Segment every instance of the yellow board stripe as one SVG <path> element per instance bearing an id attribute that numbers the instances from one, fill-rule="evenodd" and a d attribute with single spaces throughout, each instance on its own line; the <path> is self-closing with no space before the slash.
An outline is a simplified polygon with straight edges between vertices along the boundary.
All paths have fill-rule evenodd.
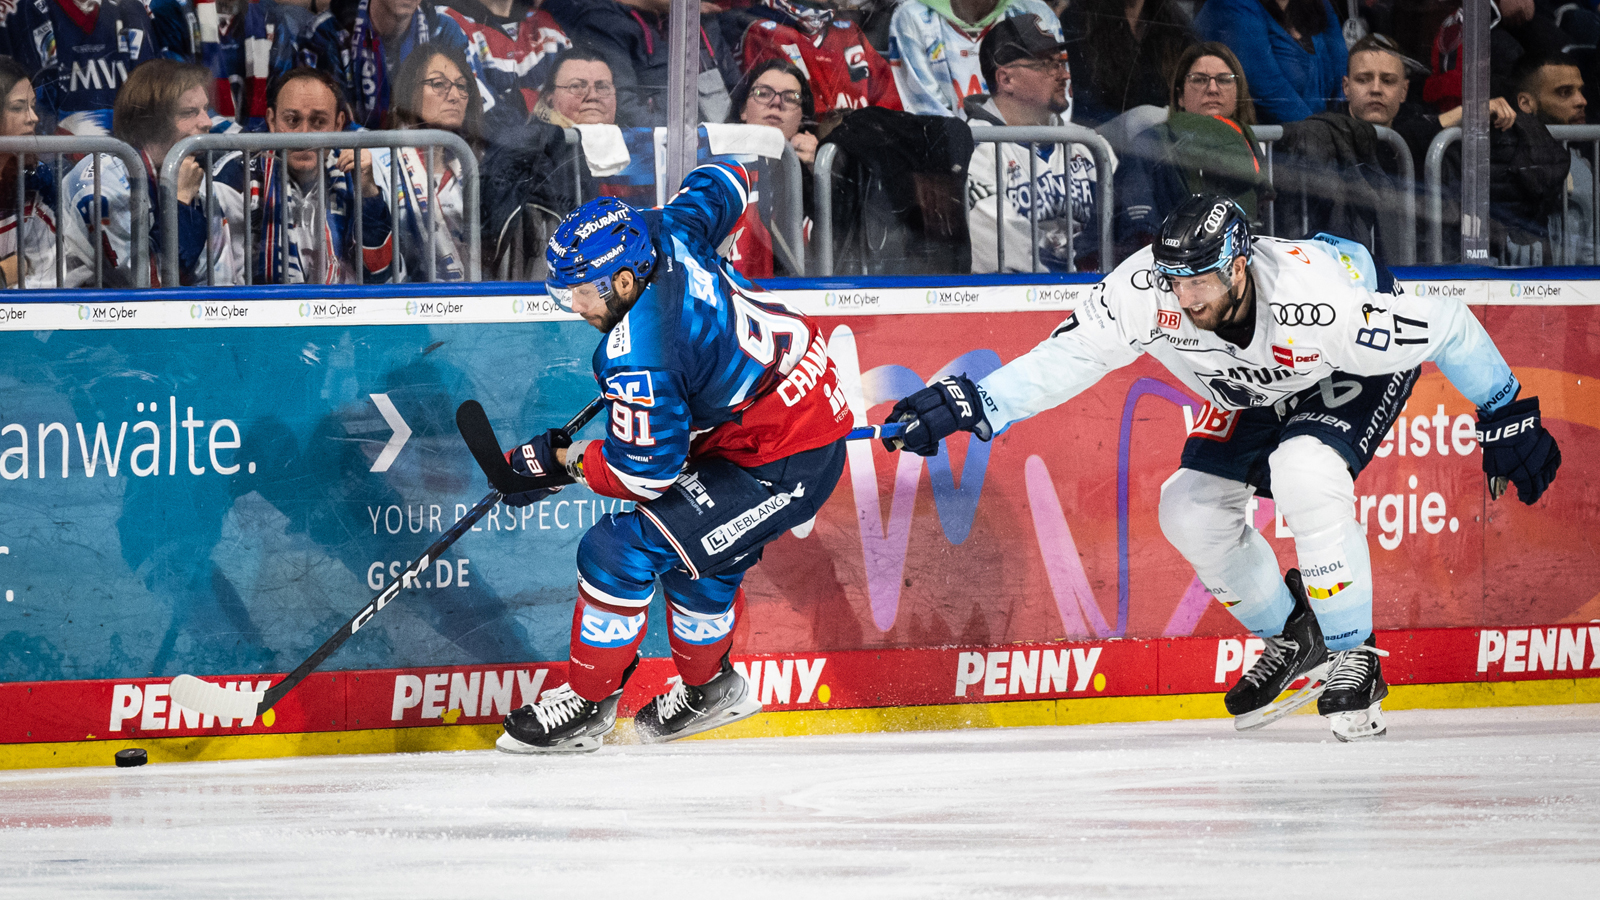
<path id="1" fill-rule="evenodd" d="M 953 730 L 967 728 L 1092 724 L 1190 719 L 1227 718 L 1220 693 L 1136 697 L 1103 697 L 883 708 L 765 712 L 690 740 L 747 738 L 856 733 Z M 493 724 L 386 729 L 278 735 L 264 734 L 8 745 L 0 762 L 0 769 L 111 765 L 115 751 L 131 747 L 145 748 L 152 763 L 162 763 L 351 754 L 476 750 L 491 749 L 502 728 Z M 1383 708 L 1391 710 L 1600 703 L 1600 678 L 1393 686 Z M 637 744 L 630 720 L 620 720 L 608 743 Z"/>

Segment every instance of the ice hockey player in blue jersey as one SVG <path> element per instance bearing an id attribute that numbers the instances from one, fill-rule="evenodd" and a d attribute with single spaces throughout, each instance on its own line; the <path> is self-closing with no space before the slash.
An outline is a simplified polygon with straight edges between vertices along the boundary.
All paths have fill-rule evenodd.
<path id="1" fill-rule="evenodd" d="M 716 253 L 747 205 L 749 178 L 738 164 L 715 163 L 692 170 L 676 197 L 661 209 L 637 210 L 610 197 L 592 201 L 566 217 L 549 242 L 547 290 L 561 307 L 578 314 L 605 335 L 593 355 L 593 372 L 608 404 L 608 433 L 603 440 L 573 442 L 555 428 L 506 454 L 515 471 L 541 481 L 536 490 L 506 498 L 513 505 L 531 503 L 575 481 L 602 495 L 636 502 L 632 512 L 604 516 L 582 537 L 577 555 L 578 593 L 570 642 L 569 681 L 509 715 L 496 746 L 517 754 L 595 750 L 613 726 L 620 692 L 637 659 L 656 582 L 665 594 L 672 658 L 681 677 L 641 709 L 633 721 L 643 741 L 666 741 L 715 728 L 760 711 L 760 702 L 727 656 L 743 605 L 741 581 L 767 544 L 789 530 L 807 527 L 841 476 L 851 418 L 821 331 L 803 316 L 766 300 Z"/>
<path id="2" fill-rule="evenodd" d="M 1265 651 L 1224 698 L 1238 729 L 1260 727 L 1314 699 L 1340 741 L 1377 737 L 1386 732 L 1380 705 L 1387 692 L 1372 631 L 1371 565 L 1365 534 L 1354 513 L 1354 479 L 1368 463 L 1410 394 L 1422 362 L 1431 361 L 1477 408 L 1484 467 L 1493 499 L 1513 483 L 1523 503 L 1533 504 L 1553 480 L 1561 459 L 1555 441 L 1542 426 L 1537 397 L 1518 398 L 1519 383 L 1478 321 L 1459 300 L 1405 293 L 1358 244 L 1322 234 L 1307 242 L 1252 238 L 1242 209 L 1224 196 L 1193 196 L 1167 219 L 1155 244 L 1136 253 L 1094 287 L 1088 299 L 1041 344 L 975 384 L 963 376 L 945 378 L 895 404 L 889 420 L 908 422 L 903 447 L 930 456 L 944 437 L 963 429 L 983 440 L 1077 395 L 1106 373 L 1149 353 L 1206 402 L 1185 442 L 1180 469 L 1162 487 L 1159 515 L 1162 531 L 1192 565 L 1208 590 L 1248 629 L 1265 640 Z M 1298 566 L 1280 578 L 1275 553 L 1245 515 L 1252 493 L 1271 497 L 1294 535 Z M 1302 675 L 1307 687 L 1279 698 Z"/>

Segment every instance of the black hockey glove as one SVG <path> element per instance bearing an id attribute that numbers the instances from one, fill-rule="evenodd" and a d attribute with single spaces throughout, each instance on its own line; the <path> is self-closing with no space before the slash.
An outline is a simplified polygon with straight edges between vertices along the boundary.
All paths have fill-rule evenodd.
<path id="1" fill-rule="evenodd" d="M 502 502 L 511 507 L 532 505 L 575 481 L 556 459 L 556 450 L 571 447 L 573 439 L 561 429 L 551 429 L 526 443 L 508 452 L 506 458 L 514 473 L 540 481 L 539 487 L 528 491 L 504 496 Z"/>
<path id="2" fill-rule="evenodd" d="M 1519 501 L 1530 505 L 1536 502 L 1553 480 L 1561 461 L 1561 456 L 1555 440 L 1542 426 L 1537 397 L 1529 397 L 1510 404 L 1493 413 L 1479 413 L 1477 435 L 1483 452 L 1483 468 L 1488 478 L 1491 497 L 1496 500 L 1504 493 L 1508 482 L 1515 484 Z"/>
<path id="3" fill-rule="evenodd" d="M 975 384 L 963 374 L 939 379 L 923 389 L 897 402 L 886 421 L 890 423 L 906 422 L 906 428 L 899 438 L 884 439 L 884 446 L 891 451 L 903 448 L 925 458 L 937 455 L 940 441 L 957 431 L 969 431 L 985 442 L 993 436 L 993 430 L 984 413 L 980 393 Z"/>

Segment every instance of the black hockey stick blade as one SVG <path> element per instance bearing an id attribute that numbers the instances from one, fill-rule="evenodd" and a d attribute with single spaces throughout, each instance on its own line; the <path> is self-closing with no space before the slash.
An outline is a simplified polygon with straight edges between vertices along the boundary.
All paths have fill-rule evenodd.
<path id="1" fill-rule="evenodd" d="M 458 407 L 456 417 L 458 429 L 474 458 L 490 482 L 500 493 L 508 495 L 541 489 L 550 486 L 538 480 L 516 473 L 507 461 L 485 411 L 476 400 L 467 400 Z M 579 430 L 598 413 L 604 402 L 602 398 L 595 398 L 562 428 L 570 436 Z"/>
<path id="2" fill-rule="evenodd" d="M 392 582 L 323 643 L 315 652 L 281 680 L 264 691 L 237 691 L 185 674 L 175 677 L 169 688 L 169 696 L 173 702 L 187 709 L 225 719 L 249 719 L 265 713 L 317 668 L 380 610 L 397 597 L 402 587 L 414 584 L 417 577 L 498 503 L 505 492 L 496 486 L 414 561 Z M 521 478 L 505 462 L 481 406 L 474 401 L 467 401 L 458 410 L 458 426 L 474 455 L 487 474 L 493 471 L 485 463 L 484 452 L 515 478 Z M 579 430 L 593 418 L 603 406 L 603 398 L 596 398 L 573 417 L 563 428 L 569 435 Z"/>

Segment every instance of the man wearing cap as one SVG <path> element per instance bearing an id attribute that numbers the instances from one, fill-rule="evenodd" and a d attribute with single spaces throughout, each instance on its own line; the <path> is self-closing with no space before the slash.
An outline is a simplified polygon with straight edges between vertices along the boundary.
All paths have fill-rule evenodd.
<path id="1" fill-rule="evenodd" d="M 969 167 L 967 206 L 974 273 L 1068 271 L 1096 268 L 1098 258 L 1098 235 L 1093 227 L 1096 167 L 1088 148 L 1078 145 L 978 142 Z M 993 93 L 968 96 L 962 108 L 971 125 L 1060 126 L 1068 121 L 1061 115 L 1069 109 L 1071 80 L 1065 43 L 1035 15 L 1027 14 L 1003 20 L 990 29 L 979 47 L 979 66 Z M 998 247 L 997 233 L 1004 235 L 1004 248 Z M 996 153 L 1002 172 L 996 174 Z"/>
<path id="2" fill-rule="evenodd" d="M 979 64 L 981 43 L 991 30 L 1010 18 L 1033 14 L 1058 41 L 1062 39 L 1058 17 L 1043 0 L 905 0 L 895 10 L 890 21 L 888 58 L 903 107 L 908 113 L 964 117 L 964 98 L 991 90 L 992 85 L 984 83 Z"/>

